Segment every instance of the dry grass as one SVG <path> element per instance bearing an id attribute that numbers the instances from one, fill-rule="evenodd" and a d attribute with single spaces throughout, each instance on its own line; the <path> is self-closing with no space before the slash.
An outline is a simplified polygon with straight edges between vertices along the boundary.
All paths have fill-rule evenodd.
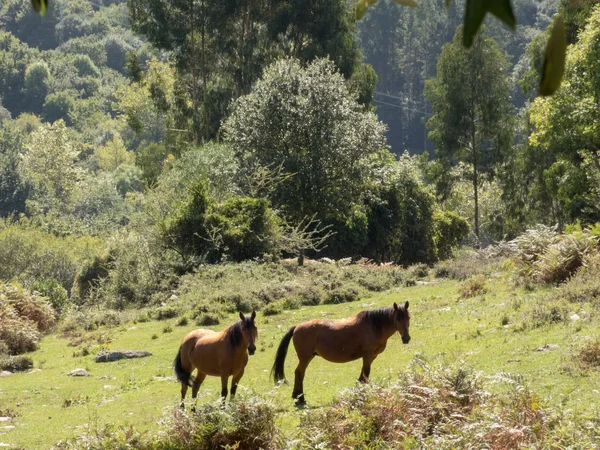
<path id="1" fill-rule="evenodd" d="M 464 299 L 474 297 L 478 295 L 482 295 L 488 292 L 486 285 L 486 277 L 480 274 L 473 277 L 465 281 L 459 286 L 458 290 L 460 297 Z"/>

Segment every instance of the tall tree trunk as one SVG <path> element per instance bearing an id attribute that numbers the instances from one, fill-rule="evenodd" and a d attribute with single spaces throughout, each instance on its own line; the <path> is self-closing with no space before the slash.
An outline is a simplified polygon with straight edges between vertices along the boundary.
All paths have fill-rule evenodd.
<path id="1" fill-rule="evenodd" d="M 473 167 L 473 177 L 474 199 L 474 219 L 475 233 L 478 239 L 480 235 L 479 228 L 479 215 L 478 192 L 478 170 L 477 161 L 475 157 Z"/>

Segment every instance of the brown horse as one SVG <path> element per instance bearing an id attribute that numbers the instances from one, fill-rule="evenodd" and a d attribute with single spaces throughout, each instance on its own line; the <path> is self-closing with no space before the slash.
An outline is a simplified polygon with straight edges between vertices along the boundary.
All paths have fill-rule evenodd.
<path id="1" fill-rule="evenodd" d="M 291 328 L 283 338 L 278 348 L 274 364 L 271 372 L 277 382 L 285 379 L 284 370 L 284 364 L 289 344 L 292 338 L 299 362 L 295 372 L 295 381 L 292 396 L 298 406 L 306 403 L 304 395 L 303 382 L 307 366 L 315 356 L 320 356 L 330 362 L 343 363 L 363 358 L 363 363 L 359 381 L 368 382 L 372 361 L 385 349 L 387 341 L 397 330 L 401 336 L 403 344 L 408 344 L 410 340 L 409 329 L 410 316 L 408 310 L 409 305 L 407 301 L 404 306 L 399 306 L 395 303 L 390 307 L 363 311 L 349 318 L 337 320 L 327 320 L 317 319 L 301 323 Z"/>
<path id="2" fill-rule="evenodd" d="M 192 386 L 192 399 L 196 399 L 199 388 L 207 375 L 221 377 L 222 388 L 221 396 L 224 401 L 228 393 L 228 378 L 232 375 L 231 392 L 231 398 L 235 396 L 238 383 L 243 375 L 248 359 L 248 354 L 253 355 L 256 349 L 255 342 L 258 336 L 258 332 L 255 322 L 256 314 L 254 310 L 249 318 L 240 312 L 240 320 L 220 333 L 202 328 L 191 332 L 184 338 L 174 362 L 175 375 L 182 385 L 181 394 L 181 408 L 184 408 L 184 401 L 188 387 Z M 195 379 L 190 375 L 197 368 L 197 375 Z"/>

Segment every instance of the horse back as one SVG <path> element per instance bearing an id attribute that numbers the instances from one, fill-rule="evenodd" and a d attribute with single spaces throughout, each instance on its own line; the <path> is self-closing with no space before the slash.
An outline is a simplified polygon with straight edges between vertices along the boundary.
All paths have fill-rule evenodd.
<path id="1" fill-rule="evenodd" d="M 331 362 L 347 362 L 361 358 L 373 350 L 379 345 L 371 329 L 362 324 L 354 317 L 336 320 L 315 319 L 298 325 L 294 332 L 293 340 L 297 353 L 308 356 L 313 355 L 318 355 Z"/>

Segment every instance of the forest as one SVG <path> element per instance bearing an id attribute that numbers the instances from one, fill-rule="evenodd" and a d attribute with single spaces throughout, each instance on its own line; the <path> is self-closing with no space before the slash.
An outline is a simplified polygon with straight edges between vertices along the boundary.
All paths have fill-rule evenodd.
<path id="1" fill-rule="evenodd" d="M 513 30 L 492 6 L 476 35 L 465 18 L 473 1 L 418 0 L 414 9 L 411 1 L 283 0 L 52 0 L 42 16 L 25 0 L 0 0 L 0 373 L 0 418 L 25 424 L 0 430 L 0 442 L 15 448 L 183 448 L 460 448 L 479 439 L 468 428 L 496 413 L 507 430 L 491 427 L 475 448 L 597 448 L 598 440 L 574 395 L 569 397 L 577 416 L 568 422 L 552 399 L 543 410 L 525 381 L 536 378 L 531 360 L 513 377 L 493 355 L 471 361 L 473 372 L 463 372 L 460 364 L 437 367 L 436 358 L 444 352 L 470 352 L 478 339 L 502 342 L 493 332 L 531 338 L 542 348 L 547 338 L 572 340 L 571 349 L 560 354 L 561 363 L 575 351 L 586 368 L 560 374 L 569 387 L 578 376 L 591 391 L 600 363 L 600 344 L 578 338 L 599 333 L 600 265 L 600 7 L 597 0 L 508 0 L 517 23 Z M 256 312 L 260 330 L 280 335 L 295 317 L 310 318 L 310 313 L 339 318 L 358 312 L 360 306 L 402 304 L 409 295 L 415 323 L 427 317 L 434 330 L 447 332 L 432 311 L 444 311 L 451 295 L 453 337 L 465 347 L 419 342 L 409 358 L 379 363 L 402 374 L 336 397 L 324 395 L 319 411 L 299 417 L 291 408 L 278 418 L 268 392 L 260 389 L 219 416 L 219 408 L 205 400 L 200 413 L 211 417 L 211 432 L 197 414 L 169 417 L 165 439 L 151 446 L 143 435 L 158 419 L 157 409 L 138 421 L 102 420 L 121 431 L 97 430 L 83 439 L 60 428 L 36 441 L 15 387 L 28 392 L 30 371 L 69 371 L 41 354 L 46 351 L 90 365 L 96 352 L 130 344 L 153 345 L 171 360 L 156 366 L 154 378 L 172 376 L 172 358 L 187 328 L 212 327 L 219 331 L 241 312 Z M 486 391 L 479 371 L 499 373 L 530 416 L 503 423 L 514 412 Z M 553 43 L 564 26 L 567 55 L 560 87 L 551 95 L 542 95 Z M 135 368 L 114 374 L 132 405 L 150 388 Z M 420 383 L 443 397 L 428 399 L 421 415 L 412 417 L 410 389 Z M 45 399 L 63 409 L 105 401 L 93 388 L 85 395 Z M 464 329 L 458 310 L 494 324 L 489 336 L 477 326 Z M 164 407 L 176 405 L 178 388 L 160 390 Z M 257 357 L 271 359 L 275 337 L 271 334 Z M 399 412 L 385 400 L 394 396 L 407 408 Z M 248 444 L 246 432 L 261 435 L 261 444 Z M 384 421 L 385 409 L 399 415 L 393 425 Z M 219 442 L 214 434 L 222 426 L 232 431 Z M 238 426 L 236 421 L 252 422 L 253 432 Z M 41 406 L 32 398 L 23 403 L 37 411 Z M 551 389 L 540 394 L 548 399 L 560 395 Z M 445 401 L 444 412 L 426 411 Z M 351 386 L 339 379 L 329 387 Z M 349 413 L 357 420 L 343 426 Z M 429 333 L 423 321 L 418 332 Z"/>

